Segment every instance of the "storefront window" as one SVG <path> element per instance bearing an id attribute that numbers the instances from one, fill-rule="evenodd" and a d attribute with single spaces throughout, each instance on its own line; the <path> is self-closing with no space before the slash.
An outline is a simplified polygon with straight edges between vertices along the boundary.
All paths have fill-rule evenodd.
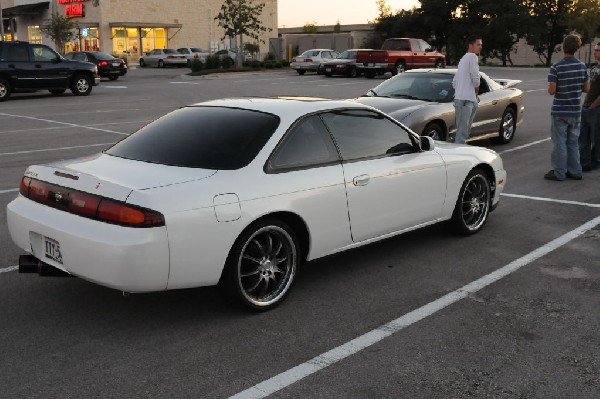
<path id="1" fill-rule="evenodd" d="M 138 60 L 141 52 L 144 53 L 152 50 L 156 48 L 167 48 L 167 28 L 130 28 L 120 27 L 118 28 L 112 28 L 113 47 L 112 52 L 114 55 L 134 62 Z M 141 49 L 140 46 L 140 38 L 141 40 Z"/>
<path id="2" fill-rule="evenodd" d="M 39 26 L 28 26 L 28 40 L 30 43 L 41 44 L 42 44 L 42 33 Z"/>
<path id="3" fill-rule="evenodd" d="M 99 44 L 98 33 L 98 28 L 94 27 L 80 27 L 74 31 L 76 37 L 73 41 L 66 43 L 65 48 L 65 52 L 78 51 L 100 51 Z"/>

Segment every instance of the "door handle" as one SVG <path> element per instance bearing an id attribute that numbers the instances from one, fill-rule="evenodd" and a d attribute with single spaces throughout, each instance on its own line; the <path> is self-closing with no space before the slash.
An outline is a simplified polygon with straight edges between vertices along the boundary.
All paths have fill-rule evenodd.
<path id="1" fill-rule="evenodd" d="M 492 105 L 497 105 L 498 103 L 498 101 L 496 100 L 492 102 Z"/>
<path id="2" fill-rule="evenodd" d="M 366 175 L 362 175 L 355 177 L 354 176 L 353 183 L 356 186 L 364 186 L 368 184 L 370 180 L 370 176 L 365 174 Z"/>

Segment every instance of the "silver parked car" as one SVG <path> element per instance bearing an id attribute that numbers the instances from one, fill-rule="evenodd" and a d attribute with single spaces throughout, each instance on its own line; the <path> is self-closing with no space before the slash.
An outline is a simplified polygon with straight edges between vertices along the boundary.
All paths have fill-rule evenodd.
<path id="1" fill-rule="evenodd" d="M 453 102 L 454 94 L 453 79 L 457 69 L 415 69 L 398 75 L 385 81 L 355 101 L 369 105 L 390 115 L 419 134 L 429 136 L 437 140 L 452 141 L 456 132 L 455 113 Z M 521 80 L 493 79 L 480 71 L 480 101 L 473 125 L 470 140 L 489 138 L 500 144 L 509 143 L 514 137 L 517 125 L 522 122 L 524 113 L 523 92 L 515 87 Z"/>
<path id="2" fill-rule="evenodd" d="M 312 49 L 306 51 L 299 55 L 293 58 L 290 67 L 298 72 L 299 75 L 304 75 L 306 71 L 311 71 L 316 72 L 321 75 L 322 71 L 319 67 L 322 63 L 333 60 L 334 58 L 338 57 L 339 53 L 330 49 Z"/>
<path id="3" fill-rule="evenodd" d="M 185 56 L 179 53 L 173 49 L 154 49 L 154 50 L 147 52 L 144 56 L 140 57 L 139 62 L 140 67 L 151 66 L 156 66 L 159 68 L 163 68 L 167 66 L 175 66 L 182 67 L 187 65 L 187 60 Z"/>
<path id="4" fill-rule="evenodd" d="M 207 51 L 202 50 L 204 49 L 193 47 L 186 47 L 182 48 L 178 48 L 177 51 L 178 52 L 186 57 L 187 65 L 190 66 L 193 59 L 198 59 L 202 62 L 206 62 L 206 58 L 211 54 Z"/>

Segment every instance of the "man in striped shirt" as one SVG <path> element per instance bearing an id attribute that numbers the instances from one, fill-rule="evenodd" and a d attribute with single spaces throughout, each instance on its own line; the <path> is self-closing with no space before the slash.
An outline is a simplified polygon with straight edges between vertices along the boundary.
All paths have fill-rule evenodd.
<path id="1" fill-rule="evenodd" d="M 581 38 L 576 35 L 569 35 L 564 38 L 562 46 L 565 58 L 551 66 L 548 78 L 548 93 L 554 97 L 551 113 L 551 138 L 553 142 L 553 148 L 551 156 L 551 164 L 553 168 L 543 176 L 549 180 L 561 181 L 570 178 L 576 180 L 582 180 L 582 168 L 580 162 L 578 141 L 580 130 L 582 92 L 589 92 L 589 80 L 586 66 L 573 55 L 581 46 Z"/>

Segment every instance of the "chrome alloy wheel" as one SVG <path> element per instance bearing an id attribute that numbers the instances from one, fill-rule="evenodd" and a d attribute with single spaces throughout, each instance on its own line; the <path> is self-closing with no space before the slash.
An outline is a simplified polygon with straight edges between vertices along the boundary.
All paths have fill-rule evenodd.
<path id="1" fill-rule="evenodd" d="M 1 81 L 0 84 L 0 98 L 4 98 L 7 95 L 8 91 L 7 87 Z"/>
<path id="2" fill-rule="evenodd" d="M 76 87 L 78 92 L 80 93 L 84 93 L 88 91 L 90 86 L 90 85 L 87 78 L 83 77 L 79 77 L 76 82 Z"/>
<path id="3" fill-rule="evenodd" d="M 277 225 L 268 225 L 257 230 L 248 238 L 242 248 L 238 262 L 238 283 L 242 294 L 248 302 L 258 307 L 263 307 L 271 305 L 281 300 L 285 295 L 290 287 L 296 272 L 297 252 L 294 240 L 286 230 Z"/>
<path id="4" fill-rule="evenodd" d="M 462 220 L 466 229 L 470 231 L 477 231 L 485 222 L 489 213 L 490 195 L 490 189 L 489 182 L 483 174 L 475 174 L 469 178 L 462 193 L 462 197 L 460 198 L 461 204 Z"/>
<path id="5" fill-rule="evenodd" d="M 513 112 L 506 112 L 502 120 L 501 131 L 501 135 L 504 141 L 510 141 L 514 135 L 515 125 L 515 120 Z"/>

